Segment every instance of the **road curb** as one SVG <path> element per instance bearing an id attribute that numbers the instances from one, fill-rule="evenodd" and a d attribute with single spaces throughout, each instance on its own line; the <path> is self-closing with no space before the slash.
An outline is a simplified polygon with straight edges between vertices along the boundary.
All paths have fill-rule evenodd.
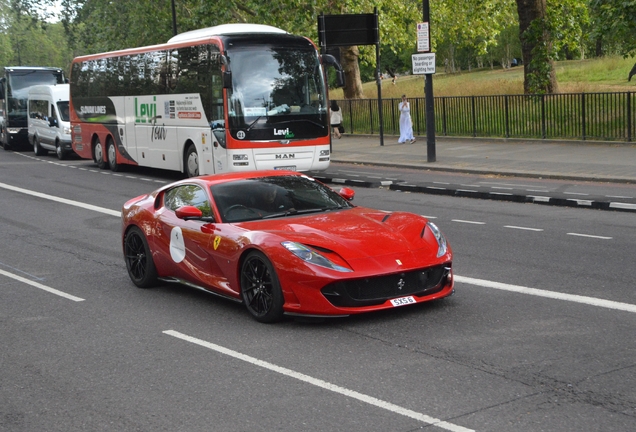
<path id="1" fill-rule="evenodd" d="M 616 202 L 550 197 L 545 196 L 517 194 L 496 192 L 485 192 L 466 189 L 452 188 L 446 188 L 430 186 L 394 183 L 388 186 L 390 190 L 441 195 L 505 201 L 567 207 L 588 208 L 602 210 L 629 212 L 636 212 L 636 204 Z"/>

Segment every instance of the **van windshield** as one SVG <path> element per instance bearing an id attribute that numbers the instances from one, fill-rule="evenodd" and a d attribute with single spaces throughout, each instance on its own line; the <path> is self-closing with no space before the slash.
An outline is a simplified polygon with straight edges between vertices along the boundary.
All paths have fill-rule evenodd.
<path id="1" fill-rule="evenodd" d="M 58 103 L 57 101 L 58 112 L 60 113 L 61 119 L 61 120 L 66 122 L 70 121 L 69 114 L 69 102 L 67 101 L 59 101 Z"/>

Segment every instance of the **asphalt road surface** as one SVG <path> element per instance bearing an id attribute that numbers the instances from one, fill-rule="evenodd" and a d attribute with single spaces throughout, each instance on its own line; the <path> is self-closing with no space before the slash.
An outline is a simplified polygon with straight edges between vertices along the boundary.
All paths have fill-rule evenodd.
<path id="1" fill-rule="evenodd" d="M 174 284 L 148 290 L 134 288 L 127 275 L 121 249 L 119 212 L 124 201 L 177 179 L 178 175 L 160 171 L 130 169 L 120 173 L 98 170 L 91 162 L 77 159 L 61 162 L 53 156 L 35 157 L 31 152 L 1 152 L 0 161 L 0 431 L 444 431 L 636 431 L 636 257 L 636 218 L 629 213 L 431 195 L 357 186 L 355 204 L 390 210 L 412 211 L 430 217 L 445 233 L 455 252 L 456 295 L 440 301 L 347 318 L 318 322 L 289 319 L 274 325 L 258 324 L 241 305 Z"/>

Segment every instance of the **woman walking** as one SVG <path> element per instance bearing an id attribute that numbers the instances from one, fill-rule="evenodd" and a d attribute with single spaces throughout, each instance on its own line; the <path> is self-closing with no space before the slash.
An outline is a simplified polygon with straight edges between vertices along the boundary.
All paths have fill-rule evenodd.
<path id="1" fill-rule="evenodd" d="M 399 106 L 400 116 L 399 123 L 400 135 L 398 143 L 404 143 L 408 141 L 413 144 L 416 141 L 413 134 L 412 122 L 410 114 L 410 105 L 407 100 L 406 95 L 402 95 L 402 100 Z"/>
<path id="2" fill-rule="evenodd" d="M 341 134 L 340 129 L 342 126 L 343 117 L 342 119 L 342 113 L 336 101 L 332 99 L 331 103 L 331 107 L 330 122 L 332 129 L 333 134 L 339 139 L 341 138 Z"/>

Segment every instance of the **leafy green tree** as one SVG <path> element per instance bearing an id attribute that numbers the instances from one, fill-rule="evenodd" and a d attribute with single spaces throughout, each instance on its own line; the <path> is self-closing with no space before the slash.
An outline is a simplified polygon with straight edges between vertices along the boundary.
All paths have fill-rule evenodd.
<path id="1" fill-rule="evenodd" d="M 625 56 L 632 56 L 636 55 L 636 0 L 590 0 L 590 15 L 594 17 L 593 35 L 598 42 L 605 41 L 615 46 L 618 52 Z"/>

